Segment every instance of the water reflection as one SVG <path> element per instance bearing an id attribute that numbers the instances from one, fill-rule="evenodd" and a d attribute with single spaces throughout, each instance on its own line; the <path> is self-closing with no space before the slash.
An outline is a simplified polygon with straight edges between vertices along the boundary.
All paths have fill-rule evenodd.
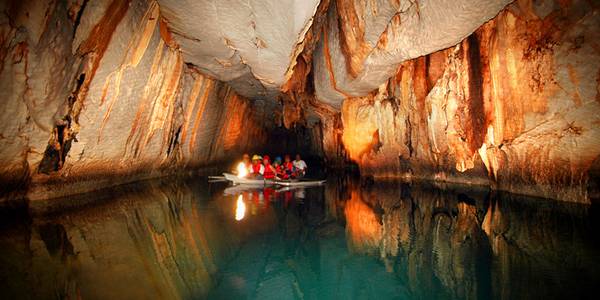
<path id="1" fill-rule="evenodd" d="M 445 299 L 574 298 L 590 296 L 600 277 L 599 249 L 592 207 L 496 194 L 488 191 L 387 182 L 361 182 L 347 178 L 330 178 L 326 186 L 314 188 L 247 188 L 239 186 L 209 185 L 198 179 L 148 182 L 69 199 L 65 203 L 96 203 L 61 213 L 48 212 L 66 210 L 60 202 L 34 204 L 35 211 L 45 213 L 29 219 L 19 216 L 10 221 L 3 218 L 0 229 L 0 294 L 4 298 L 170 298 L 302 298 L 306 299 L 363 298 Z"/>
<path id="2" fill-rule="evenodd" d="M 441 190 L 431 186 L 416 185 L 412 186 L 398 183 L 377 183 L 352 189 L 349 198 L 345 203 L 346 230 L 349 249 L 359 253 L 377 254 L 388 270 L 393 272 L 403 280 L 413 297 L 420 298 L 488 299 L 533 298 L 588 298 L 600 276 L 598 269 L 600 265 L 598 240 L 589 207 L 521 197 L 494 194 L 484 191 L 470 191 L 448 188 Z"/>
<path id="3" fill-rule="evenodd" d="M 243 200 L 243 195 L 239 194 L 238 198 L 236 203 L 235 216 L 236 221 L 239 221 L 243 219 L 245 215 L 246 210 L 246 206 Z"/>
<path id="4" fill-rule="evenodd" d="M 119 188 L 105 196 L 109 202 L 97 206 L 65 213 L 33 218 L 29 224 L 7 225 L 0 235 L 1 282 L 0 292 L 8 299 L 34 298 L 115 299 L 193 298 L 199 295 L 206 295 L 214 285 L 217 266 L 223 264 L 235 249 L 236 241 L 222 235 L 220 230 L 229 231 L 216 211 L 203 208 L 202 203 L 208 196 L 205 190 L 196 186 L 178 182 L 169 183 L 153 182 L 142 186 Z M 83 201 L 87 199 L 71 199 Z"/>

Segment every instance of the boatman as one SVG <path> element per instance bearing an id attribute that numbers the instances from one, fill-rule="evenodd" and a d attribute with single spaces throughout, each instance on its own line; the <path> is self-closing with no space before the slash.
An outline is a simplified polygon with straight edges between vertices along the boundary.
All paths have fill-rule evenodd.
<path id="1" fill-rule="evenodd" d="M 252 158 L 252 165 L 250 169 L 250 173 L 252 178 L 259 179 L 263 179 L 263 176 L 265 169 L 262 163 L 261 164 L 262 157 L 258 155 L 255 154 Z"/>
<path id="2" fill-rule="evenodd" d="M 307 169 L 307 165 L 303 159 L 302 161 L 300 154 L 296 154 L 295 161 L 294 159 L 293 164 L 295 171 L 297 179 L 298 178 L 303 178 L 306 173 Z"/>

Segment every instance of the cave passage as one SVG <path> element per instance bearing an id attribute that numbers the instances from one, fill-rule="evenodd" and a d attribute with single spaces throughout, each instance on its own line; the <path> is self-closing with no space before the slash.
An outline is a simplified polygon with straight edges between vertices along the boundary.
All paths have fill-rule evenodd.
<path id="1" fill-rule="evenodd" d="M 97 3 L 86 0 L 24 2 L 11 0 L 0 3 L 0 158 L 0 206 L 18 206 L 175 174 L 212 172 L 213 177 L 232 170 L 244 153 L 277 156 L 301 154 L 310 163 L 312 175 L 323 179 L 326 171 L 340 173 L 350 171 L 372 179 L 390 178 L 488 186 L 492 190 L 590 205 L 600 200 L 600 53 L 595 41 L 600 40 L 600 5 L 598 1 L 524 0 L 375 0 L 371 1 L 307 0 L 196 1 L 186 0 L 108 0 Z"/>
<path id="2" fill-rule="evenodd" d="M 0 299 L 578 299 L 595 298 L 600 281 L 599 215 L 600 187 L 600 0 L 0 0 Z"/>

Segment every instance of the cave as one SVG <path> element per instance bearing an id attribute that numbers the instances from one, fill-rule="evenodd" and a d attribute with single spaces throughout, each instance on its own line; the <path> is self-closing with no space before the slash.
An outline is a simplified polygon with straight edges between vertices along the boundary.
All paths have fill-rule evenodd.
<path id="1" fill-rule="evenodd" d="M 0 296 L 4 299 L 55 298 L 109 299 L 364 299 L 437 299 L 592 298 L 600 281 L 600 241 L 598 237 L 600 192 L 600 1 L 591 0 L 104 0 L 0 0 L 0 272 Z M 238 165 L 248 154 L 253 165 Z"/>

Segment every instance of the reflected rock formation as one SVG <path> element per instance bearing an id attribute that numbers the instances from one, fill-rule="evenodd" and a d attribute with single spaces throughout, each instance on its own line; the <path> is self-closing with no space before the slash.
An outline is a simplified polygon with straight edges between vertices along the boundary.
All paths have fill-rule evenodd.
<path id="1" fill-rule="evenodd" d="M 584 296 L 593 290 L 594 282 L 598 275 L 598 263 L 597 238 L 586 237 L 586 233 L 592 230 L 589 207 L 576 205 L 559 204 L 554 202 L 493 193 L 484 190 L 476 191 L 448 186 L 446 190 L 440 190 L 433 186 L 414 186 L 393 182 L 379 182 L 365 185 L 351 185 L 351 198 L 345 202 L 344 217 L 347 223 L 346 232 L 349 248 L 360 253 L 368 253 L 379 257 L 389 271 L 406 280 L 407 286 L 415 298 L 435 298 L 472 299 L 483 298 L 510 299 L 516 297 L 545 298 Z M 547 285 L 557 285 L 565 288 L 547 289 Z M 568 286 L 581 286 L 585 288 L 574 291 Z"/>
<path id="2" fill-rule="evenodd" d="M 331 178 L 329 186 L 312 188 L 228 188 L 200 183 L 194 178 L 190 180 L 171 180 L 151 181 L 91 195 L 35 203 L 32 217 L 14 215 L 0 223 L 0 292 L 6 299 L 37 298 L 153 298 L 197 299 L 295 297 L 309 299 L 359 298 L 448 299 L 580 298 L 596 290 L 600 276 L 596 214 L 590 206 L 503 194 L 483 188 L 475 190 L 459 186 L 420 185 L 394 181 L 359 181 L 349 178 Z M 89 207 L 80 206 L 91 199 Z M 240 207 L 246 207 L 241 219 Z"/>
<path id="3" fill-rule="evenodd" d="M 349 248 L 360 253 L 368 253 L 378 248 L 382 241 L 382 230 L 381 221 L 371 207 L 361 201 L 356 191 L 353 191 L 350 199 L 345 204 L 344 210 L 347 224 L 346 228 L 348 244 Z"/>
<path id="4" fill-rule="evenodd" d="M 35 217 L 28 232 L 9 233 L 3 232 L 1 261 L 4 266 L 1 277 L 12 283 L 9 290 L 3 283 L 3 295 L 15 299 L 56 297 L 75 299 L 188 299 L 205 297 L 214 284 L 217 266 L 232 255 L 236 240 L 235 235 L 226 235 L 229 226 L 220 222 L 219 210 L 201 209 L 203 199 L 197 197 L 202 194 L 186 183 L 150 183 L 140 187 L 125 187 L 105 196 L 107 203 L 101 205 L 56 216 Z"/>

